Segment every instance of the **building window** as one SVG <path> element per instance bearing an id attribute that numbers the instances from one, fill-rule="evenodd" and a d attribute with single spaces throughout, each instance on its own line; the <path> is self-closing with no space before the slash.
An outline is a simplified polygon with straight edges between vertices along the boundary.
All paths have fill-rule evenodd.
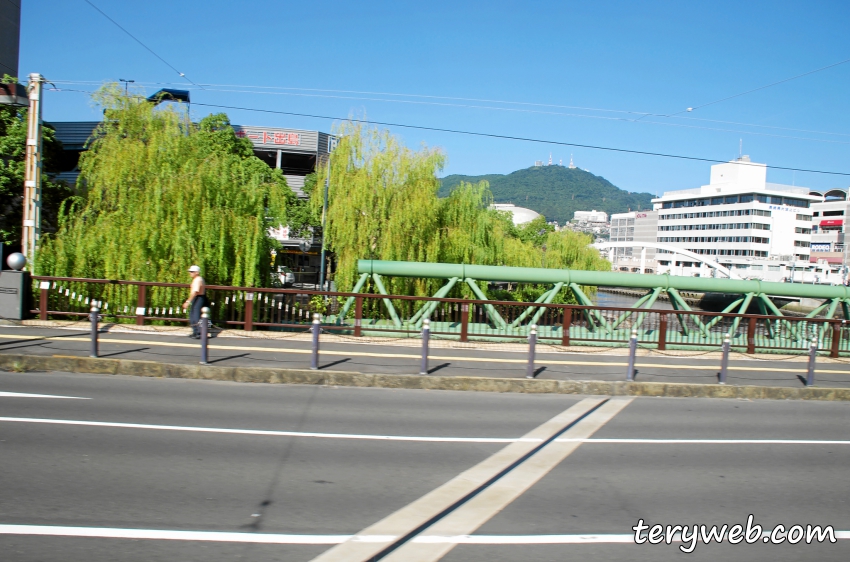
<path id="1" fill-rule="evenodd" d="M 845 213 L 844 210 L 836 210 L 832 211 L 824 211 L 823 214 L 824 217 L 831 216 L 844 216 Z"/>
<path id="2" fill-rule="evenodd" d="M 812 220 L 812 216 L 808 215 L 801 214 L 797 214 L 796 216 L 796 220 L 800 221 L 811 222 Z M 813 215 L 815 216 L 819 216 L 819 212 L 814 212 Z"/>
<path id="3" fill-rule="evenodd" d="M 812 230 L 813 229 L 808 228 L 796 227 L 795 229 L 795 233 L 806 234 L 811 234 Z"/>

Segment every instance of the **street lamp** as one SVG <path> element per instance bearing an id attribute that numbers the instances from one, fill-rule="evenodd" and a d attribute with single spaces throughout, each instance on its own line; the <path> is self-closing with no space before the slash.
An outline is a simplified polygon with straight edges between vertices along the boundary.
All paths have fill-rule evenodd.
<path id="1" fill-rule="evenodd" d="M 119 81 L 125 83 L 125 97 L 128 93 L 128 87 L 129 83 L 133 83 L 136 81 L 132 80 L 127 80 L 119 78 Z"/>

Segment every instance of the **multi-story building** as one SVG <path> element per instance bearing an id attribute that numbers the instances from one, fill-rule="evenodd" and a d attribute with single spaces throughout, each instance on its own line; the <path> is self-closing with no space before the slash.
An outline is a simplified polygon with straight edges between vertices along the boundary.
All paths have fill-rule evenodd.
<path id="1" fill-rule="evenodd" d="M 658 218 L 658 210 L 611 214 L 610 242 L 656 242 Z M 643 266 L 643 273 L 655 273 L 656 248 L 646 248 L 645 252 L 635 247 L 612 247 L 609 252 L 609 258 L 615 270 L 639 272 Z"/>
<path id="2" fill-rule="evenodd" d="M 848 190 L 838 189 L 834 189 L 824 192 L 811 191 L 811 195 L 819 197 L 821 201 L 812 204 L 813 221 L 810 262 L 822 265 L 827 265 L 833 271 L 840 272 L 846 276 L 847 256 L 847 246 L 845 242 L 846 223 L 850 205 L 848 201 Z"/>
<path id="3" fill-rule="evenodd" d="M 602 224 L 606 224 L 608 221 L 608 214 L 603 211 L 591 210 L 593 211 L 575 211 L 573 220 L 581 223 Z"/>
<path id="4" fill-rule="evenodd" d="M 751 162 L 747 155 L 736 160 L 711 166 L 710 183 L 699 188 L 667 192 L 652 202 L 658 211 L 657 243 L 687 250 L 723 265 L 742 278 L 755 278 L 776 281 L 787 280 L 815 282 L 834 282 L 838 279 L 828 279 L 829 272 L 818 272 L 810 265 L 812 232 L 812 204 L 822 199 L 804 188 L 766 182 L 767 165 Z M 713 271 L 697 260 L 660 249 L 657 255 L 659 272 L 681 275 L 710 276 Z"/>

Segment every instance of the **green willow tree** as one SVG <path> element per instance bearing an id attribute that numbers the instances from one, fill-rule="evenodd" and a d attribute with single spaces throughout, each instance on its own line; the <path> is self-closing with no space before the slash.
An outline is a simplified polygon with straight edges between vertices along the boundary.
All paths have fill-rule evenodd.
<path id="1" fill-rule="evenodd" d="M 337 132 L 341 139 L 330 160 L 329 204 L 324 235 L 327 247 L 335 253 L 337 264 L 335 278 L 338 290 L 350 290 L 357 279 L 357 259 L 442 262 L 513 266 L 569 268 L 609 271 L 611 265 L 589 246 L 589 237 L 571 232 L 555 232 L 542 221 L 526 227 L 515 228 L 509 214 L 491 209 L 492 197 L 486 182 L 475 184 L 461 183 L 445 199 L 437 196 L 440 186 L 437 176 L 446 159 L 440 151 L 426 148 L 416 151 L 408 149 L 389 133 L 346 121 Z M 432 295 L 442 281 L 392 278 L 387 288 L 392 294 Z M 323 189 L 313 189 L 311 201 L 314 210 L 321 212 Z M 324 185 L 326 166 L 318 166 L 315 186 Z M 457 292 L 470 297 L 467 288 L 458 286 Z M 560 300 L 568 298 L 565 291 Z"/>
<path id="2" fill-rule="evenodd" d="M 244 286 L 268 286 L 270 252 L 276 243 L 266 235 L 269 226 L 287 223 L 286 210 L 295 197 L 279 170 L 274 170 L 253 155 L 250 142 L 236 137 L 225 114 L 213 115 L 194 125 L 184 112 L 150 103 L 137 97 L 124 95 L 118 86 L 109 83 L 94 96 L 104 110 L 104 119 L 81 159 L 78 189 L 83 195 L 71 199 L 61 213 L 59 231 L 42 239 L 36 266 L 38 273 L 63 276 L 174 282 L 186 282 L 186 268 L 193 263 L 201 266 L 208 283 Z"/>

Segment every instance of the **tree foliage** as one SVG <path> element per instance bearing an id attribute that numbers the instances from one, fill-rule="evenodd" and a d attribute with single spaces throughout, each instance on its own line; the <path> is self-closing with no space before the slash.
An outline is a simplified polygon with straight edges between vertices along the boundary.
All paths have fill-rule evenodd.
<path id="1" fill-rule="evenodd" d="M 177 282 L 186 280 L 187 265 L 199 264 L 208 283 L 261 287 L 269 283 L 269 254 L 275 242 L 267 236 L 267 227 L 286 222 L 286 206 L 295 198 L 279 170 L 273 170 L 253 155 L 250 141 L 236 137 L 225 114 L 212 115 L 193 126 L 184 112 L 150 103 L 133 95 L 125 96 L 116 84 L 108 84 L 94 98 L 105 110 L 104 119 L 80 160 L 79 186 L 85 192 L 64 207 L 58 232 L 42 241 L 36 269 L 41 273 L 62 276 Z"/>
<path id="2" fill-rule="evenodd" d="M 327 247 L 335 252 L 337 262 L 336 283 L 339 290 L 350 290 L 357 278 L 357 259 L 461 263 L 492 265 L 610 270 L 610 264 L 588 245 L 590 238 L 571 232 L 556 232 L 541 219 L 519 228 L 514 226 L 509 214 L 491 209 L 492 197 L 487 182 L 460 183 L 444 198 L 439 198 L 440 182 L 437 177 L 446 159 L 440 151 L 426 148 L 416 151 L 404 147 L 397 138 L 386 132 L 347 122 L 339 128 L 340 142 L 331 156 L 330 169 L 329 204 L 324 234 Z M 392 294 L 432 295 L 441 281 L 392 278 L 387 288 Z M 321 210 L 324 190 L 314 188 L 311 201 L 314 209 Z M 325 166 L 319 166 L 315 185 L 324 185 Z M 460 293 L 469 296 L 465 289 L 459 288 Z"/>

